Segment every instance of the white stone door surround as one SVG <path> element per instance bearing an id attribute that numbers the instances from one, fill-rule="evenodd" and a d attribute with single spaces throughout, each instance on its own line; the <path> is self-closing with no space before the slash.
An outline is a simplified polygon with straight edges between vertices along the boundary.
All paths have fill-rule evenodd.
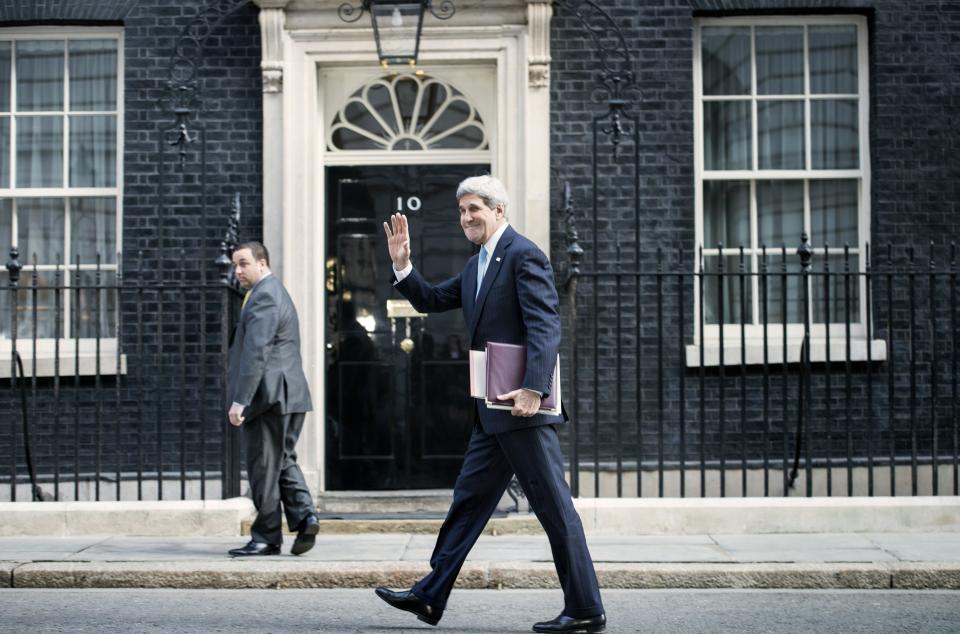
<path id="1" fill-rule="evenodd" d="M 264 241 L 271 252 L 274 268 L 292 295 L 300 314 L 303 363 L 315 404 L 298 446 L 299 462 L 313 491 L 324 491 L 324 436 L 323 421 L 325 385 L 324 294 L 325 195 L 324 182 L 326 125 L 332 117 L 324 111 L 323 72 L 338 68 L 369 65 L 371 76 L 379 70 L 372 29 L 367 14 L 354 24 L 342 22 L 336 12 L 344 0 L 253 0 L 261 9 L 263 96 L 263 215 Z M 550 0 L 455 0 L 456 13 L 451 20 L 439 21 L 426 14 L 421 42 L 419 69 L 440 72 L 456 85 L 458 65 L 464 69 L 464 80 L 478 68 L 493 68 L 495 87 L 495 134 L 490 143 L 490 159 L 493 173 L 504 181 L 511 196 L 510 221 L 549 254 L 549 146 L 549 40 L 551 9 Z M 401 162 L 385 156 L 382 161 Z M 410 157 L 420 163 L 429 159 Z"/>

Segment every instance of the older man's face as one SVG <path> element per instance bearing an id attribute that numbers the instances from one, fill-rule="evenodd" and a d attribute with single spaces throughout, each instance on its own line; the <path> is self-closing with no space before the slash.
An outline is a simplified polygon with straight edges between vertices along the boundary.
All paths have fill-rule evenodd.
<path id="1" fill-rule="evenodd" d="M 505 221 L 503 208 L 499 206 L 495 208 L 491 208 L 486 205 L 481 197 L 475 194 L 466 194 L 459 199 L 459 209 L 461 226 L 467 239 L 477 245 L 484 245 Z"/>

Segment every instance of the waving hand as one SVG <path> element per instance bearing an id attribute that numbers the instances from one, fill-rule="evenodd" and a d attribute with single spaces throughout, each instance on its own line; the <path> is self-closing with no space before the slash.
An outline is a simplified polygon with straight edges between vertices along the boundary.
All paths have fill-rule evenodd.
<path id="1" fill-rule="evenodd" d="M 397 213 L 391 216 L 391 225 L 385 222 L 383 224 L 384 229 L 387 239 L 389 254 L 396 270 L 401 270 L 407 267 L 410 261 L 410 244 L 408 223 L 406 215 Z"/>

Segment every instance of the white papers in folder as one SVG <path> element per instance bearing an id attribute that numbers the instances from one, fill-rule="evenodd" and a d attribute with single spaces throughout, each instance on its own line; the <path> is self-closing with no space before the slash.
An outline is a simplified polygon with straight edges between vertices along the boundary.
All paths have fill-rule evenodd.
<path id="1" fill-rule="evenodd" d="M 486 351 L 469 350 L 469 356 L 470 378 L 470 393 L 471 397 L 482 399 L 486 399 Z"/>

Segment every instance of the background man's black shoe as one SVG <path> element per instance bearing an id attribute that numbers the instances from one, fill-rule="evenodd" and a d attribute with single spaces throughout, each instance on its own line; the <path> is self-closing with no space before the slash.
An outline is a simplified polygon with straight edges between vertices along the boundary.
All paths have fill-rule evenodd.
<path id="1" fill-rule="evenodd" d="M 443 613 L 443 609 L 438 609 L 431 606 L 424 602 L 410 591 L 404 591 L 396 592 L 383 587 L 377 587 L 374 593 L 390 605 L 396 608 L 410 612 L 416 615 L 418 619 L 431 625 L 437 625 Z"/>
<path id="2" fill-rule="evenodd" d="M 604 631 L 606 622 L 604 614 L 587 618 L 573 618 L 562 614 L 551 621 L 536 623 L 533 627 L 533 632 L 546 633 L 567 633 L 590 634 L 600 633 Z"/>
<path id="3" fill-rule="evenodd" d="M 318 519 L 315 515 L 310 514 L 301 522 L 297 536 L 291 549 L 291 554 L 298 555 L 305 553 L 314 547 L 315 543 L 315 538 L 319 531 L 319 523 Z"/>
<path id="4" fill-rule="evenodd" d="M 251 540 L 249 543 L 242 547 L 230 550 L 229 554 L 235 557 L 257 556 L 266 555 L 276 555 L 280 554 L 280 545 L 262 543 Z"/>

